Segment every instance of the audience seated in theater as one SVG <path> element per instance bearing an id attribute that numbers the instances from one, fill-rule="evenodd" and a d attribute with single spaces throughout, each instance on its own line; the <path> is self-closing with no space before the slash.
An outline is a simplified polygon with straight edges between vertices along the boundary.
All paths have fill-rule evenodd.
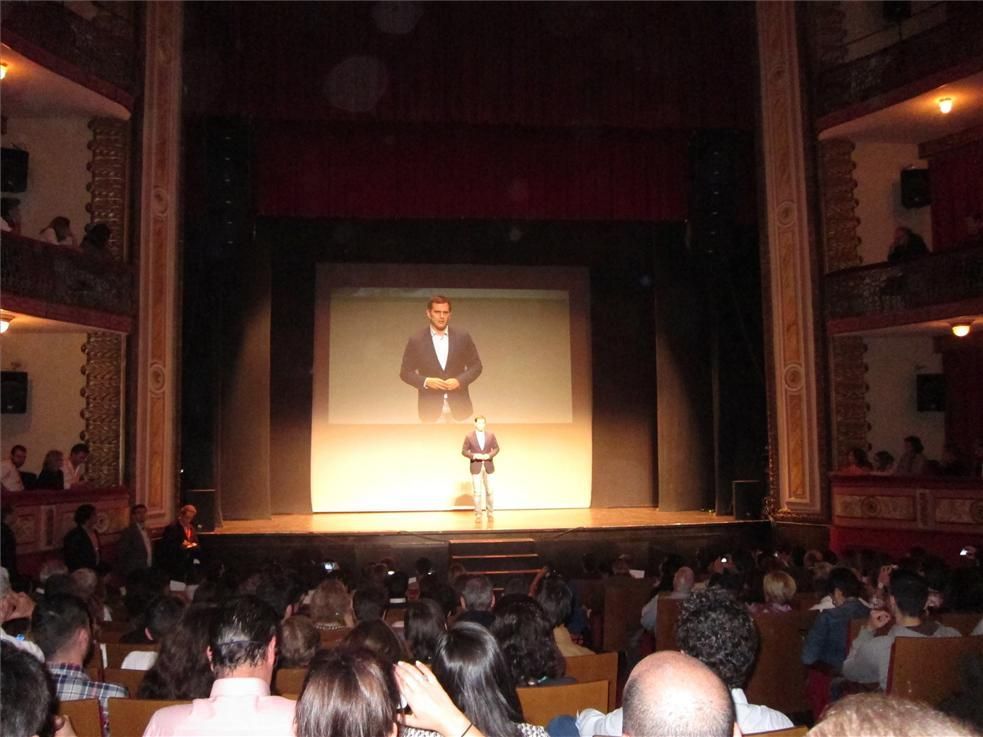
<path id="1" fill-rule="evenodd" d="M 91 504 L 82 504 L 76 510 L 74 514 L 75 527 L 66 534 L 63 541 L 63 559 L 70 572 L 81 568 L 100 569 L 101 559 L 101 547 L 99 534 L 95 528 L 98 520 L 96 507 Z"/>
<path id="2" fill-rule="evenodd" d="M 41 469 L 36 482 L 36 488 L 44 490 L 60 490 L 64 488 L 64 479 L 62 468 L 64 459 L 63 454 L 60 450 L 50 450 L 46 453 Z"/>
<path id="3" fill-rule="evenodd" d="M 259 574 L 254 579 L 255 586 L 253 592 L 259 598 L 271 606 L 277 614 L 281 622 L 285 621 L 299 609 L 304 592 L 299 580 L 290 572 L 285 571 L 277 567 L 270 567 Z"/>
<path id="4" fill-rule="evenodd" d="M 430 599 L 422 598 L 414 602 L 409 602 L 404 615 L 404 624 L 403 633 L 406 645 L 410 655 L 414 660 L 430 665 L 439 639 L 447 630 L 447 619 L 440 605 Z M 456 621 L 461 622 L 468 612 L 464 612 Z"/>
<path id="5" fill-rule="evenodd" d="M 321 582 L 313 592 L 309 605 L 309 614 L 317 630 L 336 630 L 354 627 L 354 615 L 351 596 L 342 581 L 338 579 L 329 579 Z"/>
<path id="6" fill-rule="evenodd" d="M 395 570 L 386 578 L 385 585 L 388 595 L 387 611 L 402 611 L 406 608 L 409 577 L 403 571 Z"/>
<path id="7" fill-rule="evenodd" d="M 23 466 L 27 457 L 27 449 L 22 445 L 13 445 L 10 451 L 9 458 L 0 462 L 0 491 L 5 492 L 17 492 L 25 490 L 25 485 L 20 470 Z"/>
<path id="8" fill-rule="evenodd" d="M 968 476 L 970 472 L 970 468 L 969 464 L 965 462 L 963 453 L 955 443 L 946 443 L 943 447 L 942 457 L 936 465 L 938 475 L 950 477 L 963 477 Z"/>
<path id="9" fill-rule="evenodd" d="M 651 632 L 655 632 L 657 624 L 658 602 L 660 598 L 675 599 L 683 599 L 689 597 L 694 585 L 694 573 L 691 567 L 683 566 L 677 569 L 672 579 L 672 591 L 658 593 L 642 608 L 640 622 L 642 627 Z"/>
<path id="10" fill-rule="evenodd" d="M 663 651 L 643 659 L 633 670 L 626 684 L 624 695 L 624 718 L 623 729 L 617 733 L 628 737 L 647 737 L 651 735 L 699 735 L 703 737 L 735 737 L 741 734 L 735 724 L 735 709 L 726 687 L 712 671 L 699 661 L 682 653 Z"/>
<path id="11" fill-rule="evenodd" d="M 522 595 L 511 595 L 500 599 L 495 608 L 495 620 L 492 625 L 491 631 L 500 646 L 516 686 L 556 685 L 573 682 L 574 679 L 565 677 L 565 660 L 554 639 L 551 625 L 541 605 L 532 598 Z"/>
<path id="12" fill-rule="evenodd" d="M 148 609 L 145 620 L 146 625 L 143 631 L 144 644 L 160 643 L 175 627 L 179 626 L 186 606 L 183 600 L 175 596 L 161 596 Z M 126 655 L 121 665 L 122 669 L 141 670 L 149 670 L 157 661 L 158 653 L 154 651 L 132 651 Z"/>
<path id="13" fill-rule="evenodd" d="M 446 583 L 450 584 L 451 586 L 455 586 L 458 578 L 463 575 L 467 575 L 467 571 L 463 564 L 459 563 L 451 563 L 448 569 L 448 574 Z"/>
<path id="14" fill-rule="evenodd" d="M 54 716 L 56 700 L 49 677 L 43 665 L 33 656 L 4 641 L 0 646 L 0 702 L 3 708 L 0 712 L 0 733 L 6 737 L 35 737 L 51 735 L 55 737 L 74 737 L 75 731 L 63 718 Z"/>
<path id="15" fill-rule="evenodd" d="M 591 650 L 575 642 L 565 624 L 570 617 L 573 607 L 573 592 L 563 579 L 557 574 L 547 576 L 542 580 L 536 597 L 553 629 L 553 636 L 557 646 L 563 656 L 568 657 L 594 654 Z"/>
<path id="16" fill-rule="evenodd" d="M 108 254 L 108 247 L 111 234 L 111 230 L 107 224 L 103 223 L 92 223 L 85 226 L 85 234 L 80 244 L 80 249 L 88 255 L 100 256 Z"/>
<path id="17" fill-rule="evenodd" d="M 270 684 L 276 659 L 278 617 L 273 608 L 255 596 L 239 596 L 231 599 L 219 608 L 211 627 L 208 652 L 215 678 L 209 699 L 197 699 L 191 704 L 165 707 L 154 714 L 144 733 L 144 737 L 172 735 L 227 735 L 275 737 L 293 735 L 295 702 L 279 696 L 270 695 Z"/>
<path id="18" fill-rule="evenodd" d="M 105 588 L 103 582 L 94 570 L 90 568 L 78 568 L 70 574 L 71 584 L 71 593 L 83 600 L 89 609 L 93 623 L 96 628 L 103 623 L 111 621 L 111 612 L 104 602 L 105 598 Z"/>
<path id="19" fill-rule="evenodd" d="M 107 735 L 107 699 L 128 697 L 127 688 L 117 684 L 93 681 L 85 671 L 85 665 L 93 646 L 92 626 L 89 611 L 84 602 L 77 597 L 63 594 L 46 595 L 37 604 L 32 614 L 31 635 L 43 652 L 58 698 L 63 701 L 97 698 L 101 703 L 103 734 Z"/>
<path id="20" fill-rule="evenodd" d="M 753 615 L 765 614 L 780 614 L 792 611 L 791 603 L 794 599 L 797 588 L 795 580 L 787 572 L 776 570 L 766 574 L 763 579 L 763 587 L 764 603 L 752 603 L 749 607 Z"/>
<path id="21" fill-rule="evenodd" d="M 904 438 L 904 452 L 895 464 L 894 475 L 901 476 L 915 476 L 922 475 L 925 471 L 926 459 L 924 455 L 924 447 L 921 440 L 918 436 L 911 435 Z"/>
<path id="22" fill-rule="evenodd" d="M 125 577 L 135 570 L 149 568 L 153 562 L 153 543 L 145 526 L 147 514 L 147 507 L 143 504 L 138 504 L 131 507 L 130 523 L 121 535 L 116 547 L 115 569 L 117 573 Z"/>
<path id="23" fill-rule="evenodd" d="M 426 667 L 402 663 L 395 669 L 368 650 L 343 648 L 320 651 L 312 663 L 296 708 L 296 737 L 388 737 L 396 735 L 402 723 L 415 727 L 434 731 L 442 737 L 485 737 L 454 705 Z M 409 708 L 401 718 L 397 710 L 402 699 Z"/>
<path id="24" fill-rule="evenodd" d="M 157 563 L 174 581 L 186 582 L 193 568 L 196 560 L 200 561 L 200 548 L 197 533 L 192 523 L 197 515 L 197 510 L 193 505 L 187 504 L 180 508 L 177 520 L 165 528 L 158 548 Z"/>
<path id="25" fill-rule="evenodd" d="M 453 625 L 439 642 L 433 659 L 432 671 L 455 705 L 482 734 L 506 737 L 546 737 L 545 729 L 524 723 L 521 706 L 511 674 L 495 638 L 482 625 L 466 622 Z M 403 737 L 428 737 L 429 733 L 414 729 L 403 730 Z"/>
<path id="26" fill-rule="evenodd" d="M 382 619 L 370 620 L 372 621 L 360 622 L 345 638 L 342 643 L 350 647 L 365 648 L 375 653 L 393 665 L 402 660 L 407 660 L 409 656 L 404 643 L 388 624 Z"/>
<path id="27" fill-rule="evenodd" d="M 456 620 L 460 622 L 468 621 L 476 623 L 489 628 L 494 620 L 493 608 L 495 603 L 495 597 L 492 582 L 486 575 L 472 574 L 458 578 L 458 585 L 460 589 L 460 602 L 463 610 Z"/>
<path id="28" fill-rule="evenodd" d="M 209 645 L 210 629 L 218 609 L 210 605 L 193 604 L 185 609 L 179 623 L 162 637 L 157 659 L 142 681 L 137 696 L 143 699 L 174 700 L 185 700 L 205 698 L 211 693 L 214 677 L 207 652 Z"/>
<path id="29" fill-rule="evenodd" d="M 758 634 L 753 620 L 746 607 L 739 603 L 732 594 L 718 587 L 711 587 L 703 591 L 694 592 L 682 603 L 676 631 L 677 645 L 682 652 L 702 662 L 729 687 L 737 723 L 743 733 L 764 732 L 791 727 L 792 723 L 785 715 L 766 706 L 749 704 L 743 688 L 753 668 L 759 644 Z M 622 708 L 605 715 L 594 709 L 588 709 L 577 715 L 577 727 L 581 737 L 622 734 Z M 624 733 L 631 734 L 625 724 Z M 627 687 L 624 700 L 627 706 Z M 647 657 L 636 668 L 647 662 Z"/>
<path id="30" fill-rule="evenodd" d="M 38 239 L 44 242 L 75 248 L 77 244 L 76 238 L 71 229 L 71 223 L 68 217 L 61 216 L 55 216 L 49 224 L 49 225 L 40 231 Z"/>
<path id="31" fill-rule="evenodd" d="M 873 469 L 873 465 L 868 458 L 867 451 L 859 447 L 852 447 L 848 453 L 848 461 L 846 465 L 838 469 L 838 473 L 846 475 L 866 475 L 872 473 Z"/>
<path id="32" fill-rule="evenodd" d="M 891 244 L 888 256 L 888 263 L 899 263 L 923 256 L 929 253 L 926 243 L 921 236 L 913 232 L 910 228 L 899 226 L 895 230 L 894 238 Z"/>
<path id="33" fill-rule="evenodd" d="M 824 713 L 821 719 L 808 733 L 808 737 L 979 737 L 979 732 L 967 725 L 924 704 L 881 694 L 856 694 L 844 698 L 831 705 Z"/>
<path id="34" fill-rule="evenodd" d="M 34 600 L 26 593 L 16 592 L 11 589 L 8 573 L 5 568 L 0 568 L 0 640 L 20 649 L 24 650 L 40 661 L 44 662 L 44 654 L 37 645 L 29 640 L 16 637 L 6 632 L 3 625 L 20 622 L 31 617 L 35 604 Z"/>
<path id="35" fill-rule="evenodd" d="M 20 201 L 18 198 L 10 197 L 2 197 L 0 200 L 0 232 L 20 234 L 21 230 Z"/>
<path id="36" fill-rule="evenodd" d="M 451 584 L 435 579 L 431 580 L 428 578 L 421 587 L 420 596 L 434 600 L 442 607 L 448 620 L 454 617 L 457 612 L 460 605 L 460 595 L 456 589 Z"/>
<path id="37" fill-rule="evenodd" d="M 356 589 L 352 597 L 352 602 L 355 621 L 359 623 L 373 621 L 384 618 L 388 604 L 388 594 L 384 587 L 374 584 L 367 584 Z"/>
<path id="38" fill-rule="evenodd" d="M 854 639 L 849 653 L 843 664 L 843 675 L 849 680 L 860 683 L 879 683 L 882 690 L 886 687 L 892 643 L 896 637 L 957 637 L 961 634 L 956 630 L 933 621 L 924 620 L 923 615 L 930 590 L 924 578 L 910 571 L 898 569 L 891 573 L 885 609 L 875 609 L 871 611 L 867 622 Z M 875 636 L 875 632 L 889 625 L 890 629 L 883 636 Z"/>
<path id="39" fill-rule="evenodd" d="M 864 619 L 868 617 L 870 610 L 860 599 L 861 585 L 853 571 L 844 567 L 837 567 L 831 572 L 828 584 L 834 607 L 820 612 L 806 636 L 802 654 L 802 662 L 806 665 L 822 665 L 828 668 L 835 674 L 840 673 L 847 651 L 850 622 L 855 619 Z"/>
<path id="40" fill-rule="evenodd" d="M 894 456 L 889 452 L 885 450 L 880 450 L 875 453 L 873 459 L 873 469 L 871 473 L 874 475 L 891 475 L 894 473 L 895 461 Z"/>
<path id="41" fill-rule="evenodd" d="M 310 618 L 300 615 L 296 615 L 287 619 L 281 626 L 281 636 L 279 648 L 278 666 L 282 668 L 306 668 L 317 651 L 320 644 L 320 637 L 318 632 Z"/>
<path id="42" fill-rule="evenodd" d="M 61 469 L 64 489 L 83 489 L 91 486 L 91 482 L 87 478 L 87 472 L 86 463 L 90 454 L 88 446 L 83 443 L 77 443 L 71 448 L 68 458 L 63 460 Z"/>
<path id="43" fill-rule="evenodd" d="M 28 582 L 22 581 L 18 571 L 16 535 L 11 525 L 14 521 L 14 506 L 4 500 L 1 507 L 2 523 L 0 523 L 0 566 L 7 570 L 11 584 L 15 589 L 26 589 Z"/>

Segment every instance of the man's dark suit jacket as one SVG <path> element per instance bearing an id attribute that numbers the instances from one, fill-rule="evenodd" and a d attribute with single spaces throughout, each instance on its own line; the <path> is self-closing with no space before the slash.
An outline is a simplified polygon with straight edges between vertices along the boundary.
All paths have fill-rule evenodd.
<path id="1" fill-rule="evenodd" d="M 461 420 L 469 418 L 473 410 L 468 388 L 482 373 L 482 365 L 476 348 L 468 332 L 448 328 L 449 350 L 445 369 L 441 368 L 434 348 L 429 326 L 410 337 L 404 351 L 400 373 L 400 379 L 418 390 L 418 411 L 420 419 L 425 422 L 436 422 L 441 416 L 444 392 L 424 388 L 425 379 L 429 377 L 444 379 L 456 378 L 461 387 L 454 391 L 446 392 L 451 413 L 454 419 Z"/>
<path id="2" fill-rule="evenodd" d="M 98 569 L 99 564 L 98 555 L 95 547 L 86 531 L 81 526 L 77 526 L 65 535 L 63 542 L 63 557 L 65 564 L 70 572 L 82 568 Z"/>
<path id="3" fill-rule="evenodd" d="M 494 433 L 486 430 L 485 435 L 485 446 L 483 450 L 479 445 L 476 431 L 472 431 L 466 435 L 462 449 L 462 454 L 470 459 L 470 471 L 472 475 L 481 474 L 483 464 L 486 473 L 493 473 L 495 469 L 493 459 L 498 454 L 500 449 Z M 485 452 L 491 456 L 488 460 L 477 460 L 473 459 L 474 454 L 484 454 Z"/>
<path id="4" fill-rule="evenodd" d="M 175 580 L 184 580 L 191 564 L 192 556 L 198 554 L 183 547 L 183 543 L 186 539 L 184 527 L 177 521 L 165 527 L 160 543 L 156 551 L 156 565 L 166 572 Z M 191 532 L 191 542 L 198 542 L 198 538 L 193 526 Z"/>
<path id="5" fill-rule="evenodd" d="M 123 532 L 117 545 L 116 562 L 116 570 L 124 576 L 135 570 L 149 568 L 147 550 L 139 528 L 135 523 L 131 523 L 129 527 Z"/>

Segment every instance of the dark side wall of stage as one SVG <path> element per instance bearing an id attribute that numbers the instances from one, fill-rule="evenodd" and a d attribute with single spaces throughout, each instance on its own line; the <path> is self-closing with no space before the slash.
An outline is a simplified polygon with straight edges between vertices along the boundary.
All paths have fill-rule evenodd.
<path id="1" fill-rule="evenodd" d="M 185 370 L 184 410 L 196 424 L 184 423 L 183 458 L 185 488 L 219 488 L 223 517 L 237 519 L 310 511 L 310 446 L 315 277 L 318 262 L 506 265 L 584 267 L 589 269 L 593 416 L 592 507 L 657 505 L 666 510 L 710 508 L 714 504 L 713 416 L 710 349 L 703 339 L 710 313 L 701 297 L 705 288 L 686 251 L 682 224 L 461 221 L 363 221 L 259 219 L 249 258 L 226 260 L 224 273 L 215 273 L 204 264 L 186 275 L 186 303 L 205 304 L 205 312 L 193 318 L 211 329 L 184 332 L 188 342 L 218 339 L 222 357 L 197 373 Z M 195 345 L 185 345 L 186 356 L 196 354 Z"/>

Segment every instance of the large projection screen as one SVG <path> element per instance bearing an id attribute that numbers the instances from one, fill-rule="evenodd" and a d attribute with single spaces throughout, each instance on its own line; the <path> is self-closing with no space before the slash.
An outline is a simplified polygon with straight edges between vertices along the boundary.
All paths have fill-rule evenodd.
<path id="1" fill-rule="evenodd" d="M 496 509 L 589 507 L 590 503 L 591 443 L 588 277 L 585 269 L 407 265 L 319 264 L 316 283 L 311 452 L 311 498 L 313 512 L 423 510 L 471 508 L 470 468 L 460 449 L 477 413 L 485 416 L 501 447 L 492 481 Z M 438 294 L 451 299 L 450 351 L 460 350 L 469 335 L 482 369 L 467 389 L 472 406 L 453 404 L 457 416 L 421 417 L 416 387 L 400 379 L 404 353 L 411 338 L 432 352 L 426 313 L 429 297 Z"/>

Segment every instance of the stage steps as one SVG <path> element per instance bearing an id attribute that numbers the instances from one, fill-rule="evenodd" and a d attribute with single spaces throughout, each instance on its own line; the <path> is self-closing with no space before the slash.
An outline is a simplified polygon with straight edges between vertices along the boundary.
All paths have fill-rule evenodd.
<path id="1" fill-rule="evenodd" d="M 509 579 L 518 576 L 524 578 L 528 584 L 539 571 L 542 565 L 535 541 L 531 538 L 479 538 L 449 540 L 450 564 L 460 563 L 468 573 L 485 575 L 490 578 L 498 594 Z"/>

